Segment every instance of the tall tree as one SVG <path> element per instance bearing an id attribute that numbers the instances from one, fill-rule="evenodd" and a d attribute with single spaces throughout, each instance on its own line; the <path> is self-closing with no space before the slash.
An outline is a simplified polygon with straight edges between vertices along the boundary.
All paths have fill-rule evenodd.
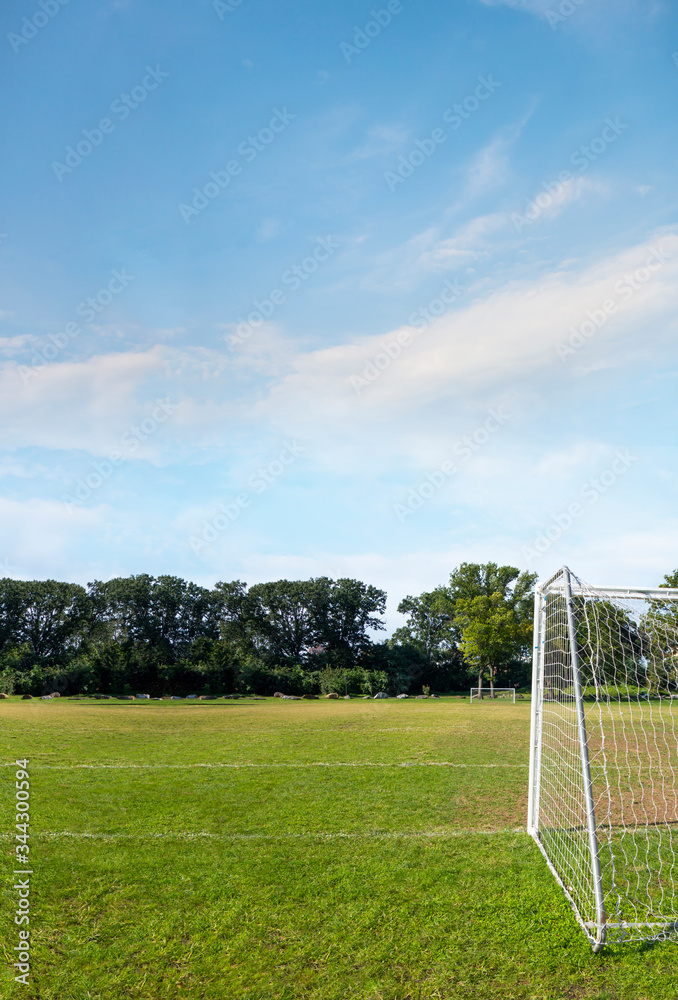
<path id="1" fill-rule="evenodd" d="M 27 645 L 37 659 L 61 662 L 71 652 L 81 644 L 88 619 L 86 595 L 84 588 L 78 585 L 51 580 L 43 581 L 19 581 L 4 579 L 0 582 L 0 648 Z"/>
<path id="2" fill-rule="evenodd" d="M 455 626 L 453 608 L 446 587 L 440 586 L 429 592 L 425 592 L 417 597 L 407 596 L 398 605 L 398 612 L 409 616 L 408 622 L 394 632 L 393 641 L 401 643 L 412 643 L 424 653 L 431 663 L 451 658 L 455 654 L 460 636 L 459 629 Z"/>
<path id="3" fill-rule="evenodd" d="M 27 600 L 27 592 L 25 582 L 3 577 L 0 581 L 0 651 L 17 646 L 21 643 L 20 635 L 22 631 Z"/>
<path id="4" fill-rule="evenodd" d="M 251 587 L 248 594 L 248 615 L 255 642 L 259 650 L 276 662 L 291 660 L 298 662 L 303 658 L 307 649 L 317 641 L 312 609 L 313 597 L 311 582 L 281 580 L 273 582 L 258 584 Z"/>
<path id="5" fill-rule="evenodd" d="M 324 577 L 311 580 L 311 600 L 312 622 L 316 641 L 326 649 L 329 662 L 337 666 L 352 666 L 371 645 L 370 631 L 385 630 L 383 619 L 387 596 L 385 592 L 373 586 L 354 579 L 342 578 L 336 581 Z"/>
<path id="6" fill-rule="evenodd" d="M 482 689 L 484 676 L 489 676 L 492 697 L 498 667 L 526 656 L 531 645 L 534 584 L 537 578 L 537 573 L 521 572 L 516 568 L 490 562 L 486 564 L 463 563 L 451 573 L 448 594 L 454 621 L 461 633 L 460 646 L 465 658 L 478 671 L 478 687 Z"/>
<path id="7" fill-rule="evenodd" d="M 385 628 L 381 615 L 385 610 L 386 592 L 356 580 L 321 577 L 305 581 L 282 580 L 254 585 L 248 590 L 240 580 L 229 584 L 219 583 L 216 588 L 221 598 L 222 635 L 240 648 L 260 655 L 274 662 L 306 663 L 310 649 L 322 650 L 325 660 L 335 666 L 351 666 L 371 644 L 370 632 Z"/>
<path id="8" fill-rule="evenodd" d="M 220 630 L 222 638 L 229 644 L 245 653 L 256 653 L 255 637 L 257 600 L 248 594 L 246 582 L 236 580 L 228 583 L 219 581 L 215 586 L 215 592 L 217 596 L 217 604 L 220 620 Z"/>
<path id="9" fill-rule="evenodd" d="M 218 593 L 173 576 L 150 577 L 147 573 L 125 578 L 116 578 L 105 583 L 95 581 L 89 585 L 89 596 L 97 625 L 96 634 L 132 646 L 152 649 L 164 662 L 172 662 L 186 653 L 192 642 L 201 637 L 218 639 L 221 601 Z"/>

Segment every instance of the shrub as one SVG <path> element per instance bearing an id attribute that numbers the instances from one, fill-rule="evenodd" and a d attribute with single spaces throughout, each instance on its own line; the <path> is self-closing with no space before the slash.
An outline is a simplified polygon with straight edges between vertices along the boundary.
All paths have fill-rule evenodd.
<path id="1" fill-rule="evenodd" d="M 279 666 L 270 666 L 258 659 L 251 656 L 238 668 L 236 676 L 236 689 L 242 693 L 272 696 L 277 691 L 287 694 L 294 694 L 300 696 L 304 694 L 317 694 L 320 690 L 318 672 L 305 670 L 300 664 L 289 667 Z"/>
<path id="2" fill-rule="evenodd" d="M 358 695 L 374 694 L 388 685 L 388 676 L 385 671 L 371 670 L 357 667 L 350 669 L 339 669 L 327 668 L 319 673 L 320 693 L 324 694 L 335 693 L 339 695 L 347 694 Z"/>
<path id="3" fill-rule="evenodd" d="M 16 676 L 13 670 L 4 669 L 0 674 L 0 693 L 9 695 L 14 693 L 16 680 Z"/>

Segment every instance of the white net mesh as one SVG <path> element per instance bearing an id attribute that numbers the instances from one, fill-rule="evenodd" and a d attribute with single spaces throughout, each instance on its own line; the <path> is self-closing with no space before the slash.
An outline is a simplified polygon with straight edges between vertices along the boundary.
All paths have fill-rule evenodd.
<path id="1" fill-rule="evenodd" d="M 536 706 L 534 715 L 531 829 L 572 903 L 579 920 L 593 943 L 605 937 L 607 943 L 678 937 L 678 901 L 676 897 L 678 830 L 678 798 L 675 781 L 678 762 L 678 591 L 620 591 L 592 588 L 572 576 L 572 632 L 568 631 L 565 569 L 538 592 L 539 613 Z M 587 762 L 590 776 L 592 819 L 587 804 Z M 581 693 L 578 713 L 576 662 Z M 569 636 L 575 635 L 575 657 Z"/>

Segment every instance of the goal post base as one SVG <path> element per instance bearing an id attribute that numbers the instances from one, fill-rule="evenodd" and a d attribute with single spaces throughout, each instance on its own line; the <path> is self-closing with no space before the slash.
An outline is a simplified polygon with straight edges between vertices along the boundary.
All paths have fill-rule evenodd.
<path id="1" fill-rule="evenodd" d="M 595 953 L 600 952 L 606 943 L 605 925 L 600 926 L 584 919 L 581 914 L 573 897 L 558 871 L 552 862 L 540 839 L 538 831 L 534 830 L 528 830 L 529 834 L 535 842 L 555 879 L 560 886 L 573 911 L 574 916 L 588 939 Z M 595 935 L 591 932 L 595 930 Z"/>

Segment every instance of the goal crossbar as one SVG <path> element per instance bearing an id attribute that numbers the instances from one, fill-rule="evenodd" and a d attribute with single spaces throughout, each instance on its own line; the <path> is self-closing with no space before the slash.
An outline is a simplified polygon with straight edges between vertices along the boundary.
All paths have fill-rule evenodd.
<path id="1" fill-rule="evenodd" d="M 535 590 L 528 827 L 595 951 L 612 942 L 678 939 L 678 592 L 677 588 L 590 587 L 564 567 Z"/>
<path id="2" fill-rule="evenodd" d="M 678 598 L 678 588 L 652 588 L 612 587 L 597 585 L 594 590 L 608 597 L 624 599 L 630 598 L 647 599 L 673 599 Z M 590 589 L 573 578 L 571 584 L 572 593 L 585 593 Z M 565 585 L 556 583 L 549 586 L 548 589 L 553 592 L 565 591 Z M 537 592 L 543 591 L 547 586 L 537 587 Z"/>

